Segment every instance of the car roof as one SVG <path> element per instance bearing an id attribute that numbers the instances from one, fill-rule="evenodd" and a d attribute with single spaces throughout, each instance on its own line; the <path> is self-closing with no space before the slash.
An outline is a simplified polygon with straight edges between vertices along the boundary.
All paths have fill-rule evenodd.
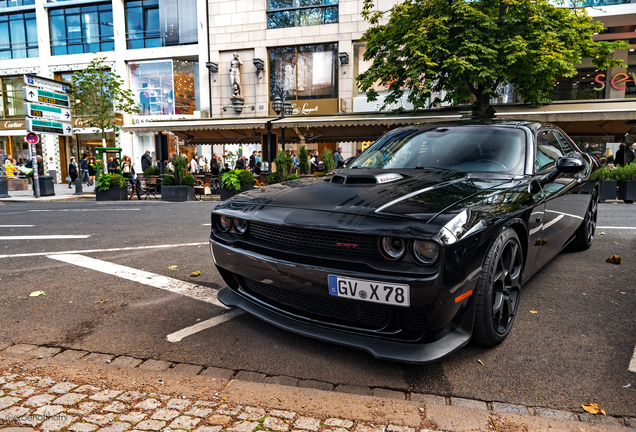
<path id="1" fill-rule="evenodd" d="M 458 120 L 424 123 L 401 127 L 393 130 L 393 131 L 413 129 L 429 129 L 432 127 L 454 127 L 477 126 L 501 126 L 519 128 L 524 127 L 534 131 L 545 128 L 551 128 L 558 129 L 557 126 L 547 123 L 534 122 L 525 120 L 503 119 L 478 120 L 474 119 L 467 119 L 465 120 Z"/>

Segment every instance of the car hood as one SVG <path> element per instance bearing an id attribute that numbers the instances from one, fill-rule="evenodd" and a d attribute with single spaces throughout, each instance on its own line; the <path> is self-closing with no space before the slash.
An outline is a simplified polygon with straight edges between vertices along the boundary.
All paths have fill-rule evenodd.
<path id="1" fill-rule="evenodd" d="M 347 169 L 336 172 L 333 176 L 304 178 L 252 190 L 236 196 L 231 200 L 221 205 L 216 209 L 246 207 L 259 208 L 269 206 L 360 215 L 387 216 L 399 216 L 430 220 L 443 211 L 472 196 L 512 181 L 513 176 L 504 174 L 493 175 L 488 173 L 472 174 L 453 171 L 412 169 L 391 171 L 383 170 L 358 170 Z"/>

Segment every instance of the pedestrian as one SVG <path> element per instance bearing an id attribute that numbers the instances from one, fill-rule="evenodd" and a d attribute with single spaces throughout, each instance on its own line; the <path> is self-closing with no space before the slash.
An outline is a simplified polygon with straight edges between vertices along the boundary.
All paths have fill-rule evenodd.
<path id="1" fill-rule="evenodd" d="M 261 165 L 263 161 L 262 160 L 262 151 L 258 151 L 258 153 L 256 159 L 256 163 L 261 162 Z"/>
<path id="2" fill-rule="evenodd" d="M 152 157 L 150 156 L 150 152 L 148 149 L 141 158 L 142 171 L 145 172 L 148 168 L 152 166 Z"/>
<path id="3" fill-rule="evenodd" d="M 75 183 L 76 180 L 78 176 L 78 170 L 76 162 L 74 157 L 71 157 L 68 169 L 68 174 L 70 178 L 70 181 L 68 187 L 69 189 L 72 188 L 71 184 Z"/>
<path id="4" fill-rule="evenodd" d="M 190 163 L 190 173 L 192 174 L 196 174 L 198 170 L 198 165 L 196 155 L 194 155 Z"/>
<path id="5" fill-rule="evenodd" d="M 317 151 L 314 151 L 314 153 L 311 159 L 310 158 L 310 163 L 311 173 L 313 173 L 319 171 L 319 156 Z"/>
<path id="6" fill-rule="evenodd" d="M 121 163 L 119 157 L 115 157 L 113 162 L 112 165 L 113 171 L 111 171 L 115 174 L 121 175 Z"/>
<path id="7" fill-rule="evenodd" d="M 134 176 L 134 169 L 131 164 L 131 159 L 127 156 L 123 156 L 122 161 L 122 176 L 127 179 L 131 179 L 132 180 Z"/>
<path id="8" fill-rule="evenodd" d="M 615 156 L 615 164 L 618 166 L 625 166 L 631 163 L 634 159 L 634 153 L 626 147 L 626 143 L 620 143 L 620 147 Z"/>
<path id="9" fill-rule="evenodd" d="M 612 150 L 608 147 L 607 147 L 603 155 L 603 158 L 605 158 L 607 164 L 614 164 L 614 156 Z"/>
<path id="10" fill-rule="evenodd" d="M 207 159 L 202 155 L 201 155 L 198 162 L 199 170 L 200 173 L 205 173 L 203 172 L 207 171 Z"/>
<path id="11" fill-rule="evenodd" d="M 91 156 L 88 162 L 88 170 L 89 178 L 91 182 L 91 184 L 95 185 L 97 169 L 96 160 L 92 157 Z"/>
<path id="12" fill-rule="evenodd" d="M 583 147 L 582 149 L 584 153 L 590 154 L 591 151 L 589 142 L 585 142 L 583 143 Z"/>
<path id="13" fill-rule="evenodd" d="M 631 148 L 633 153 L 634 153 L 634 154 L 636 158 L 636 143 L 634 143 Z"/>
<path id="14" fill-rule="evenodd" d="M 211 172 L 212 176 L 216 177 L 217 176 L 218 176 L 220 172 L 218 163 L 216 162 L 218 161 L 213 161 L 212 163 Z"/>
<path id="15" fill-rule="evenodd" d="M 253 151 L 253 152 L 249 159 L 249 170 L 253 172 L 256 166 L 257 160 L 257 151 Z"/>
<path id="16" fill-rule="evenodd" d="M 235 169 L 245 170 L 245 163 L 243 159 L 244 158 L 239 157 L 235 165 Z"/>
<path id="17" fill-rule="evenodd" d="M 333 158 L 336 168 L 339 169 L 344 167 L 344 160 L 342 156 L 342 147 L 340 147 L 333 153 Z"/>
<path id="18" fill-rule="evenodd" d="M 296 173 L 299 165 L 299 160 L 294 152 L 293 154 L 292 152 L 293 173 Z"/>
<path id="19" fill-rule="evenodd" d="M 253 174 L 256 176 L 260 175 L 261 173 L 261 162 L 257 162 L 254 168 Z"/>
<path id="20" fill-rule="evenodd" d="M 81 181 L 83 183 L 85 178 L 87 187 L 93 186 L 92 185 L 90 180 L 88 163 L 87 159 L 88 155 L 84 153 L 84 155 L 80 161 L 80 165 Z"/>

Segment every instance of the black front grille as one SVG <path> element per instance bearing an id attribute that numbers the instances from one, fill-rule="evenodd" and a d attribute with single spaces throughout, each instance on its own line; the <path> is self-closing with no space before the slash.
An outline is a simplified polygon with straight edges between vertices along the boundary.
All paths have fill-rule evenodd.
<path id="1" fill-rule="evenodd" d="M 355 325 L 356 327 L 377 330 L 384 328 L 389 322 L 391 311 L 368 305 L 360 305 L 341 300 L 305 294 L 298 292 L 290 291 L 239 276 L 239 282 L 245 292 L 266 303 L 294 314 L 325 322 L 347 325 Z"/>
<path id="2" fill-rule="evenodd" d="M 352 234 L 344 232 L 335 232 L 301 228 L 287 227 L 257 222 L 250 222 L 249 227 L 249 233 L 255 238 L 281 244 L 303 248 L 333 252 L 344 253 L 362 256 L 380 256 L 378 245 L 378 237 Z"/>

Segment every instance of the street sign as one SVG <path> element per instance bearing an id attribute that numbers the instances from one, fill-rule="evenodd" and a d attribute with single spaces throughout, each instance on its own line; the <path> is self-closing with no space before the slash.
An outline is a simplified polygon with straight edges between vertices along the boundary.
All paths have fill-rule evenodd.
<path id="1" fill-rule="evenodd" d="M 28 102 L 39 102 L 46 103 L 66 108 L 70 108 L 70 97 L 66 94 L 60 93 L 52 91 L 37 89 L 33 87 L 24 86 L 22 90 L 23 90 L 23 99 Z"/>
<path id="2" fill-rule="evenodd" d="M 28 143 L 33 144 L 37 144 L 39 141 L 39 137 L 37 134 L 33 133 L 28 133 L 25 138 Z"/>
<path id="3" fill-rule="evenodd" d="M 38 87 L 55 91 L 65 93 L 70 86 L 65 82 L 48 79 L 37 76 L 25 74 L 23 77 L 24 79 L 24 83 L 28 86 Z"/>
<path id="4" fill-rule="evenodd" d="M 72 118 L 72 114 L 70 109 L 63 108 L 47 105 L 32 103 L 24 103 L 24 111 L 26 116 L 39 119 L 46 119 L 70 122 Z"/>
<path id="5" fill-rule="evenodd" d="M 38 120 L 27 118 L 26 121 L 26 127 L 27 131 L 37 133 L 50 133 L 60 135 L 69 136 L 73 136 L 73 128 L 70 123 Z"/>

